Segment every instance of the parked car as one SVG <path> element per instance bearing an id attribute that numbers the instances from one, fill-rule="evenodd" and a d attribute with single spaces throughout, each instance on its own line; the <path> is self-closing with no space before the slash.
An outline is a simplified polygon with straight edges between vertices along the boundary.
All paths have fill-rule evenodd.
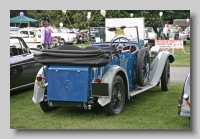
<path id="1" fill-rule="evenodd" d="M 191 100 L 190 91 L 190 72 L 186 78 L 185 83 L 184 81 L 184 85 L 181 95 L 179 100 L 178 98 L 178 115 L 183 116 L 189 117 L 188 118 L 190 121 L 190 98 Z"/>
<path id="2" fill-rule="evenodd" d="M 15 36 L 11 36 L 10 39 L 10 92 L 12 93 L 18 90 L 33 87 L 34 85 L 35 78 L 39 69 L 42 67 L 41 63 L 36 62 L 34 59 L 33 53 L 31 52 L 29 47 L 26 44 L 24 40 L 20 37 Z"/>
<path id="3" fill-rule="evenodd" d="M 22 37 L 23 39 L 30 48 L 35 48 L 42 47 L 41 44 L 41 32 L 37 30 L 34 28 L 18 28 L 10 27 L 10 35 L 15 36 Z M 52 36 L 52 42 L 51 47 L 58 46 L 59 44 L 60 36 Z"/>
<path id="4" fill-rule="evenodd" d="M 54 27 L 48 27 L 51 29 L 52 35 L 52 36 L 56 35 L 54 36 L 61 36 L 61 40 L 63 43 L 61 44 L 66 44 L 64 43 L 69 44 L 76 44 L 77 42 L 76 34 L 74 33 L 65 33 L 61 32 L 58 28 Z"/>
<path id="5" fill-rule="evenodd" d="M 145 27 L 144 30 L 145 28 L 144 32 L 145 34 L 145 38 L 144 36 L 145 40 L 148 40 L 148 43 L 150 46 L 154 46 L 155 44 L 155 39 L 157 39 L 157 35 L 153 28 L 154 27 Z"/>
<path id="6" fill-rule="evenodd" d="M 170 64 L 175 60 L 173 55 L 168 51 L 162 51 L 158 53 L 154 53 L 146 47 L 144 47 L 144 41 L 139 38 L 138 30 L 137 26 L 126 27 L 131 28 L 136 32 L 133 37 L 125 35 L 117 35 L 109 42 L 93 42 L 90 46 L 83 48 L 76 46 L 60 46 L 56 49 L 42 50 L 42 53 L 35 53 L 34 57 L 36 61 L 41 63 L 45 66 L 38 71 L 36 78 L 34 91 L 32 99 L 35 104 L 40 104 L 42 111 L 47 112 L 51 111 L 54 107 L 75 107 L 84 108 L 85 110 L 89 110 L 93 107 L 100 105 L 100 106 L 104 107 L 106 115 L 118 115 L 123 111 L 125 104 L 130 98 L 151 88 L 156 86 L 161 79 L 161 89 L 168 92 L 170 83 Z M 119 29 L 119 27 L 114 27 L 110 28 L 104 27 L 112 32 Z M 154 56 L 154 60 L 150 63 L 150 51 Z M 99 28 L 97 26 L 96 31 L 97 31 Z M 126 28 L 124 25 L 123 28 L 122 29 Z"/>
<path id="7" fill-rule="evenodd" d="M 186 34 L 188 40 L 190 40 L 190 27 L 186 27 L 183 33 Z"/>

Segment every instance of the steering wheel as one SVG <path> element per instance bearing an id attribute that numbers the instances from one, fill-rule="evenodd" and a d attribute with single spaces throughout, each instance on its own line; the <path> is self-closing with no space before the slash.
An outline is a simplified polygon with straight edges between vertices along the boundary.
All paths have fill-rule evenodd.
<path id="1" fill-rule="evenodd" d="M 10 46 L 12 55 L 14 54 L 12 49 L 14 48 L 15 51 L 16 49 L 15 53 L 16 51 L 18 56 L 19 54 L 19 52 L 15 45 L 11 45 L 13 46 Z"/>
<path id="2" fill-rule="evenodd" d="M 131 48 L 131 42 L 129 38 L 128 40 L 128 38 L 124 36 L 119 36 L 121 37 L 117 37 L 112 40 L 111 45 L 112 46 L 115 41 L 118 40 L 119 40 L 116 45 L 117 49 L 119 50 L 123 50 L 123 49 L 125 45 L 126 44 L 120 41 L 120 40 L 124 39 L 127 40 L 130 45 Z"/>

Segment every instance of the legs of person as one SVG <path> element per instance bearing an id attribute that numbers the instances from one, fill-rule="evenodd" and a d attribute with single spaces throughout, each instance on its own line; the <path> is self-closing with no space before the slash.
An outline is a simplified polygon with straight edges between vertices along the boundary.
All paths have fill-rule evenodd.
<path id="1" fill-rule="evenodd" d="M 179 38 L 179 34 L 175 34 L 174 39 L 174 40 L 178 40 Z"/>
<path id="2" fill-rule="evenodd" d="M 48 49 L 51 49 L 50 44 L 48 44 Z"/>
<path id="3" fill-rule="evenodd" d="M 169 40 L 169 33 L 167 33 L 167 40 Z"/>
<path id="4" fill-rule="evenodd" d="M 42 43 L 43 49 L 48 49 L 48 44 L 44 43 L 43 45 Z"/>
<path id="5" fill-rule="evenodd" d="M 50 49 L 50 44 L 48 44 L 44 43 L 43 46 L 44 49 Z"/>
<path id="6" fill-rule="evenodd" d="M 177 40 L 179 40 L 179 34 L 177 34 Z"/>
<path id="7" fill-rule="evenodd" d="M 167 35 L 164 34 L 164 40 L 167 40 Z"/>

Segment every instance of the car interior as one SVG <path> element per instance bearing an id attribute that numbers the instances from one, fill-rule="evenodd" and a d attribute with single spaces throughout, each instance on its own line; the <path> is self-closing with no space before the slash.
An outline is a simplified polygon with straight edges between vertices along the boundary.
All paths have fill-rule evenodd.
<path id="1" fill-rule="evenodd" d="M 16 39 L 11 39 L 10 42 L 10 56 L 15 56 L 27 53 L 27 52 L 26 48 L 25 48 L 20 40 Z"/>

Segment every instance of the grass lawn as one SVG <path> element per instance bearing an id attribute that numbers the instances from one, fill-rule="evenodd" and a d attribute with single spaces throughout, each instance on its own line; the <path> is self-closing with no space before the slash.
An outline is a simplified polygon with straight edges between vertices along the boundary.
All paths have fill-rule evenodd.
<path id="1" fill-rule="evenodd" d="M 180 97 L 183 85 L 182 83 L 171 83 L 170 90 L 167 92 L 162 92 L 160 86 L 151 89 L 147 91 L 137 95 L 133 97 L 130 101 L 126 102 L 124 110 L 121 114 L 109 117 L 106 116 L 104 109 L 100 106 L 87 111 L 77 108 L 59 108 L 49 113 L 44 113 L 40 108 L 39 104 L 34 104 L 32 100 L 33 90 L 27 90 L 10 96 L 10 128 L 13 129 L 185 129 L 190 130 L 190 123 L 187 117 L 183 117 L 178 115 L 177 107 L 178 103 L 177 101 Z"/>

